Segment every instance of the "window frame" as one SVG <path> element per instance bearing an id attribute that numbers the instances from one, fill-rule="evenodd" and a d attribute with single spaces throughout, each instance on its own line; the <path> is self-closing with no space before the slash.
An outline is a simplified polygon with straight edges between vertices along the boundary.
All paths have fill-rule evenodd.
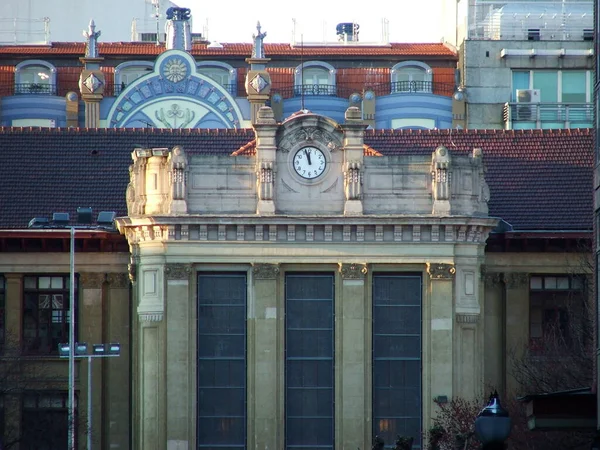
<path id="1" fill-rule="evenodd" d="M 202 61 L 196 63 L 196 73 L 205 76 L 217 83 L 226 90 L 233 96 L 237 96 L 237 69 L 230 65 L 226 63 L 220 61 L 210 60 Z M 228 76 L 228 82 L 224 85 L 208 75 L 203 73 L 203 69 L 217 69 L 224 72 L 227 72 Z"/>
<path id="2" fill-rule="evenodd" d="M 27 413 L 39 414 L 45 414 L 64 415 L 63 421 L 68 424 L 69 420 L 68 397 L 68 393 L 64 391 L 24 391 L 21 397 L 21 425 L 24 429 L 27 424 Z M 30 449 L 33 450 L 38 448 L 40 444 L 39 439 L 40 436 L 56 436 L 56 429 L 66 433 L 63 439 L 63 444 L 66 445 L 68 441 L 68 432 L 64 432 L 69 428 L 64 425 L 44 431 L 48 433 L 37 432 L 39 433 L 28 433 L 24 434 L 20 449 L 26 450 Z M 51 401 L 49 406 L 39 404 L 44 400 L 42 399 L 50 399 L 54 397 L 60 397 L 62 401 L 62 406 L 52 406 Z M 76 419 L 78 416 L 78 396 L 75 392 L 75 402 L 74 406 Z M 78 424 L 77 419 L 75 422 L 75 445 L 77 448 Z M 34 407 L 27 406 L 28 400 L 32 399 L 35 403 Z M 45 422 L 53 425 L 56 420 L 53 418 Z"/>
<path id="3" fill-rule="evenodd" d="M 332 96 L 337 95 L 337 85 L 336 80 L 337 70 L 330 64 L 323 61 L 307 61 L 297 66 L 294 70 L 294 95 L 298 96 L 303 94 L 313 96 L 321 95 Z M 309 69 L 320 69 L 323 73 L 327 75 L 327 84 L 317 83 L 307 83 L 304 77 L 304 72 Z"/>
<path id="4" fill-rule="evenodd" d="M 21 336 L 24 354 L 41 355 L 58 355 L 58 344 L 69 341 L 70 305 L 70 275 L 62 273 L 42 274 L 28 274 L 23 275 L 23 285 L 21 307 L 22 311 Z M 52 278 L 63 278 L 63 288 L 39 288 L 40 278 L 49 278 L 52 285 Z M 55 317 L 60 317 L 61 335 L 58 342 L 53 343 L 52 327 Z M 42 323 L 40 312 L 43 309 L 49 309 L 50 313 L 46 319 L 47 337 L 40 337 L 41 333 Z M 28 328 L 26 324 L 29 311 L 33 317 L 35 336 L 27 336 Z M 79 308 L 78 303 L 79 292 L 78 278 L 76 273 L 75 278 L 75 309 L 74 313 L 76 318 Z M 54 308 L 54 296 L 59 294 L 63 296 L 63 308 Z M 49 308 L 40 308 L 40 295 L 48 295 Z M 35 307 L 28 307 L 27 295 L 34 295 L 37 301 Z M 26 278 L 35 278 L 37 288 L 31 288 L 26 286 Z M 77 340 L 79 320 L 75 320 L 75 340 Z M 49 342 L 43 348 L 41 343 L 45 339 Z M 31 341 L 38 343 L 35 347 L 31 346 Z M 54 316 L 55 311 L 61 312 L 61 314 Z"/>
<path id="5" fill-rule="evenodd" d="M 591 70 L 587 69 L 511 69 L 511 102 L 516 102 L 515 73 L 524 73 L 528 74 L 528 87 L 525 89 L 535 89 L 534 84 L 535 73 L 538 72 L 555 73 L 557 77 L 556 94 L 557 102 L 541 102 L 544 103 L 559 103 L 576 104 L 591 103 L 594 95 L 593 74 Z M 567 102 L 563 101 L 563 74 L 565 73 L 581 72 L 585 72 L 585 102 Z"/>
<path id="6" fill-rule="evenodd" d="M 144 76 L 153 72 L 154 68 L 154 62 L 150 61 L 127 61 L 116 66 L 114 72 L 114 92 L 115 96 L 119 94 L 136 81 Z M 129 72 L 133 73 L 135 68 L 140 72 L 145 72 L 145 74 L 140 75 L 134 80 L 127 83 L 123 80 L 123 75 L 125 75 Z"/>
<path id="7" fill-rule="evenodd" d="M 427 64 L 420 61 L 412 60 L 410 61 L 403 61 L 396 64 L 391 68 L 390 73 L 391 93 L 405 93 L 410 92 L 429 93 L 433 93 L 433 69 Z M 408 81 L 398 80 L 398 78 L 402 73 L 403 69 L 408 69 L 411 68 L 416 68 L 423 72 L 423 80 L 415 81 L 409 79 Z"/>
<path id="8" fill-rule="evenodd" d="M 43 60 L 35 59 L 23 61 L 15 65 L 15 94 L 56 95 L 57 89 L 57 70 L 55 66 Z M 32 67 L 42 67 L 49 71 L 49 77 L 47 82 L 23 82 L 23 77 L 25 69 Z"/>

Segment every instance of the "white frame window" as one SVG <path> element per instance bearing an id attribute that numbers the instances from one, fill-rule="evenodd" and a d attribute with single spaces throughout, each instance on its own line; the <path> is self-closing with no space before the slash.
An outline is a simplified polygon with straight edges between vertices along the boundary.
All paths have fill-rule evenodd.
<path id="1" fill-rule="evenodd" d="M 308 61 L 295 68 L 294 77 L 295 95 L 300 95 L 303 89 L 305 95 L 337 95 L 336 82 L 336 69 L 330 64 L 320 61 Z"/>
<path id="2" fill-rule="evenodd" d="M 27 60 L 16 65 L 15 70 L 15 94 L 48 94 L 52 95 L 56 94 L 56 68 L 51 64 L 42 60 Z"/>
<path id="3" fill-rule="evenodd" d="M 230 65 L 219 61 L 203 61 L 196 64 L 196 72 L 211 79 L 224 88 L 235 97 L 237 94 L 237 70 Z"/>
<path id="4" fill-rule="evenodd" d="M 423 92 L 430 93 L 433 91 L 432 86 L 432 78 L 433 72 L 430 66 L 420 61 L 404 61 L 393 66 L 390 73 L 391 79 L 391 93 L 414 92 Z"/>

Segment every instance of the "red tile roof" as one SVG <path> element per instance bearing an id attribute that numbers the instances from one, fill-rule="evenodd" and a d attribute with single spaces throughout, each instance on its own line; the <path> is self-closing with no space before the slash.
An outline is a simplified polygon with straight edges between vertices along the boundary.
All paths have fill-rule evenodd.
<path id="1" fill-rule="evenodd" d="M 98 210 L 114 210 L 122 215 L 126 213 L 125 196 L 132 149 L 136 147 L 170 147 L 182 144 L 189 154 L 231 154 L 242 147 L 251 152 L 255 136 L 253 130 L 81 129 L 6 128 L 0 128 L 0 165 L 3 175 L 0 180 L 0 228 L 24 228 L 33 216 L 49 216 L 56 211 L 75 211 L 77 206 L 89 205 Z M 438 145 L 445 145 L 453 155 L 470 154 L 474 148 L 481 147 L 487 170 L 486 177 L 491 193 L 489 204 L 490 215 L 504 219 L 517 230 L 536 230 L 559 231 L 591 230 L 593 210 L 593 134 L 591 129 L 571 130 L 496 131 L 492 130 L 368 130 L 365 134 L 365 145 L 384 155 L 430 155 Z"/>
<path id="2" fill-rule="evenodd" d="M 386 46 L 352 45 L 336 45 L 306 46 L 302 49 L 298 46 L 274 43 L 265 45 L 265 53 L 267 57 L 292 56 L 300 57 L 303 52 L 305 57 L 326 56 L 344 56 L 353 57 L 360 56 L 427 57 L 441 57 L 448 59 L 457 60 L 457 55 L 455 51 L 443 43 L 393 43 Z M 85 44 L 81 42 L 58 42 L 47 45 L 10 45 L 0 46 L 0 54 L 9 55 L 54 55 L 58 56 L 75 55 L 83 56 L 85 52 Z M 99 47 L 99 56 L 158 55 L 165 50 L 164 44 L 158 45 L 146 42 L 100 42 Z M 191 54 L 195 56 L 211 56 L 249 57 L 252 52 L 252 44 L 246 43 L 223 43 L 223 48 L 208 48 L 207 44 L 193 43 Z"/>

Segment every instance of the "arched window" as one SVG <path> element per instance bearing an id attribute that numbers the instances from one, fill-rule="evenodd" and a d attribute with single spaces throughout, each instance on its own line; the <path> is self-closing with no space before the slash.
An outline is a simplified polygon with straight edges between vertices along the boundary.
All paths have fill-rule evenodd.
<path id="1" fill-rule="evenodd" d="M 51 64 L 41 60 L 29 60 L 19 63 L 15 68 L 15 94 L 43 94 L 52 95 L 56 94 L 56 68 Z"/>
<path id="2" fill-rule="evenodd" d="M 330 95 L 334 96 L 337 94 L 336 83 L 336 71 L 334 67 L 328 63 L 317 61 L 311 61 L 297 67 L 295 71 L 294 91 L 295 95 L 300 95 L 304 90 L 304 95 Z"/>
<path id="3" fill-rule="evenodd" d="M 406 92 L 432 92 L 432 70 L 427 64 L 417 61 L 407 61 L 396 64 L 391 71 L 391 93 Z"/>
<path id="4" fill-rule="evenodd" d="M 114 94 L 119 95 L 125 88 L 138 79 L 152 71 L 155 63 L 146 61 L 130 61 L 121 64 L 115 68 L 115 73 L 114 77 L 115 83 Z"/>
<path id="5" fill-rule="evenodd" d="M 228 91 L 233 96 L 237 95 L 237 70 L 228 64 L 217 61 L 202 61 L 197 64 L 197 72 L 210 78 Z"/>

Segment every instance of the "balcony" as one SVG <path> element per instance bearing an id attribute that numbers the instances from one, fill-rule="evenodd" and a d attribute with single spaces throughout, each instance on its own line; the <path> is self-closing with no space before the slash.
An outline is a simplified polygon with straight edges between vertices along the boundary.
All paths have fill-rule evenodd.
<path id="1" fill-rule="evenodd" d="M 14 85 L 14 95 L 32 94 L 37 95 L 56 95 L 57 92 L 56 85 L 52 84 L 40 83 L 21 83 Z"/>
<path id="2" fill-rule="evenodd" d="M 505 129 L 521 129 L 558 128 L 562 129 L 571 128 L 589 128 L 593 127 L 594 117 L 594 107 L 593 103 L 521 103 L 509 102 L 504 105 L 503 112 L 503 118 Z"/>

